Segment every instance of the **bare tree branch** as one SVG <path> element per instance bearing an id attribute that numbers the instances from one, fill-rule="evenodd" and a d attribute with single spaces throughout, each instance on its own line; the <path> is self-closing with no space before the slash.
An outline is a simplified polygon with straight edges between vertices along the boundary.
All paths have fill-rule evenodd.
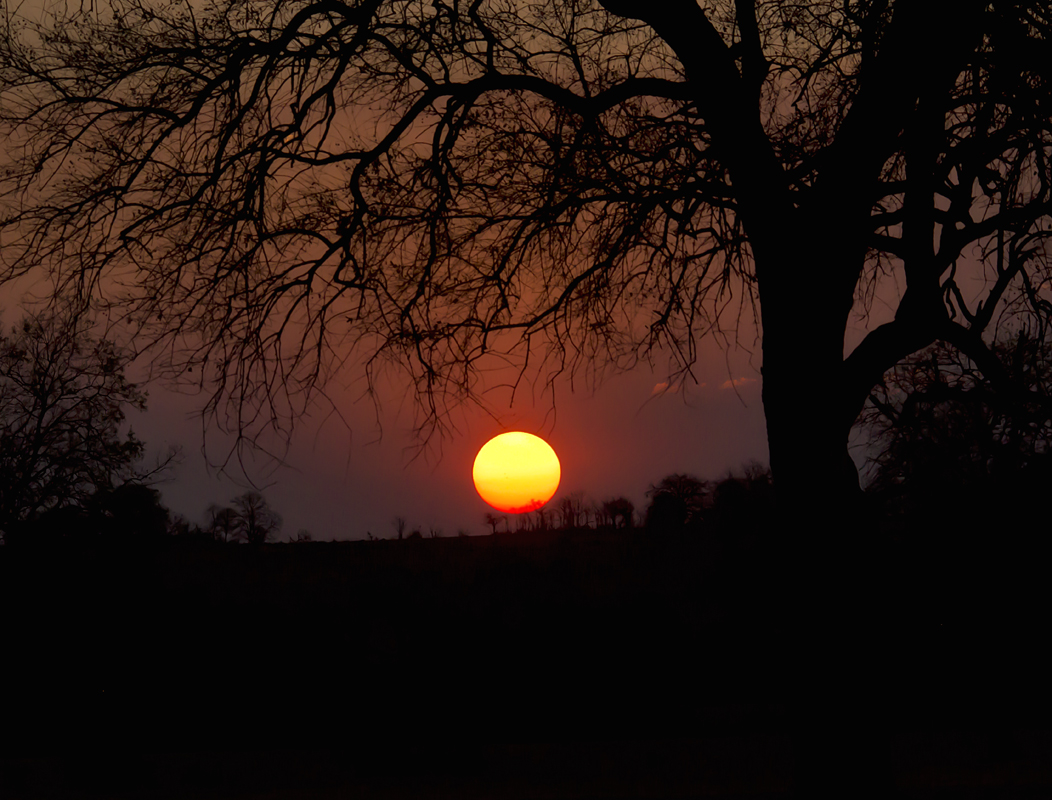
<path id="1" fill-rule="evenodd" d="M 915 348 L 930 344 L 952 312 L 981 333 L 1009 310 L 1045 313 L 1052 182 L 1047 46 L 1052 24 L 1042 3 L 940 3 L 922 10 L 906 2 L 665 1 L 645 4 L 559 0 L 526 6 L 502 0 L 469 3 L 281 1 L 264 6 L 238 0 L 204 8 L 114 0 L 98 11 L 71 12 L 37 24 L 9 13 L 0 26 L 0 125 L 9 157 L 2 176 L 3 280 L 46 268 L 58 293 L 92 299 L 124 320 L 161 372 L 204 390 L 213 420 L 252 442 L 267 428 L 287 434 L 336 372 L 356 363 L 370 380 L 389 368 L 407 368 L 416 388 L 422 436 L 443 431 L 451 404 L 485 401 L 486 376 L 498 369 L 549 376 L 627 368 L 660 352 L 689 372 L 699 337 L 720 331 L 725 309 L 755 309 L 764 327 L 764 394 L 773 452 L 795 452 L 792 414 L 814 416 L 793 387 L 801 350 L 836 380 L 837 428 L 815 452 L 839 448 L 873 381 Z M 906 277 L 895 323 L 878 329 L 844 362 L 843 334 L 857 297 L 874 297 L 886 275 Z M 974 256 L 990 276 L 981 297 L 964 296 L 962 280 Z M 997 240 L 1026 259 L 999 270 Z"/>

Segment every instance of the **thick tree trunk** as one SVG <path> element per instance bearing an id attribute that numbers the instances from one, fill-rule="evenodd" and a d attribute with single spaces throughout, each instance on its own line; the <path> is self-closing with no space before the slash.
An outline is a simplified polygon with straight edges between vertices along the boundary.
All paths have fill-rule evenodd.
<path id="1" fill-rule="evenodd" d="M 854 414 L 842 385 L 844 335 L 851 302 L 850 290 L 822 280 L 849 265 L 826 261 L 844 255 L 833 249 L 811 248 L 806 265 L 780 264 L 784 274 L 760 286 L 763 318 L 763 394 L 772 470 L 783 512 L 777 536 L 785 537 L 789 613 L 786 660 L 790 698 L 796 726 L 797 797 L 813 798 L 886 798 L 892 790 L 893 774 L 888 758 L 888 734 L 880 691 L 878 625 L 872 613 L 874 592 L 867 520 L 860 515 L 862 507 L 857 473 L 848 455 L 847 440 Z"/>
<path id="2" fill-rule="evenodd" d="M 854 282 L 849 274 L 857 247 L 849 243 L 842 245 L 817 225 L 808 225 L 808 233 L 788 232 L 788 225 L 761 240 L 751 237 L 757 264 L 763 333 L 763 396 L 772 471 L 783 505 L 789 513 L 823 521 L 817 537 L 831 525 L 843 524 L 859 494 L 858 478 L 847 452 L 848 436 L 856 411 L 847 407 L 848 398 L 842 386 L 844 336 L 853 300 Z"/>

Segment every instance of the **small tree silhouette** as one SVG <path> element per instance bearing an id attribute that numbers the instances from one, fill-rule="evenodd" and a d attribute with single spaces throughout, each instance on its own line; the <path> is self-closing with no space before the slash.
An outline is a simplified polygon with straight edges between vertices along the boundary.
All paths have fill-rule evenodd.
<path id="1" fill-rule="evenodd" d="M 775 497 L 770 471 L 756 462 L 746 465 L 740 474 L 731 473 L 713 485 L 708 501 L 709 507 L 705 512 L 706 518 L 722 525 L 725 533 L 733 529 L 746 531 L 750 534 L 766 535 L 771 533 L 770 527 L 775 511 Z"/>
<path id="2" fill-rule="evenodd" d="M 551 529 L 555 512 L 551 509 L 537 501 L 530 501 L 533 506 L 533 510 L 522 515 L 529 518 L 529 525 L 533 530 L 544 531 Z"/>
<path id="3" fill-rule="evenodd" d="M 207 520 L 205 529 L 215 541 L 226 543 L 236 542 L 238 539 L 242 522 L 237 510 L 231 507 L 222 507 L 217 504 L 211 504 L 207 511 Z"/>
<path id="4" fill-rule="evenodd" d="M 603 524 L 617 528 L 630 528 L 634 526 L 635 505 L 628 499 L 622 496 L 604 501 L 598 510 L 597 517 L 602 519 Z"/>
<path id="5" fill-rule="evenodd" d="M 233 500 L 240 521 L 240 525 L 237 531 L 238 537 L 246 543 L 256 545 L 265 543 L 271 540 L 279 533 L 283 523 L 282 517 L 270 508 L 266 501 L 260 493 L 253 491 L 249 491 Z"/>
<path id="6" fill-rule="evenodd" d="M 562 496 L 556 503 L 556 513 L 559 517 L 561 526 L 567 529 L 577 528 L 587 519 L 585 495 L 578 491 Z"/>
<path id="7" fill-rule="evenodd" d="M 214 538 L 211 532 L 197 524 L 191 521 L 183 514 L 176 513 L 170 515 L 167 527 L 167 531 L 169 535 L 182 538 L 188 541 Z"/>
<path id="8" fill-rule="evenodd" d="M 664 477 L 658 484 L 651 486 L 647 493 L 651 500 L 647 511 L 646 524 L 648 530 L 675 530 L 695 525 L 700 522 L 708 499 L 709 489 L 708 484 L 691 475 L 678 473 Z"/>

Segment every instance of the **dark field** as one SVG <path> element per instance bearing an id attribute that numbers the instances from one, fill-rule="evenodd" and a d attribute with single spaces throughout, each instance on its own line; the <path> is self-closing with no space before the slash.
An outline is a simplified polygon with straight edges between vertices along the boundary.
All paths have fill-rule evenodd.
<path id="1" fill-rule="evenodd" d="M 862 547 L 815 565 L 767 539 L 744 536 L 653 537 L 641 531 L 582 530 L 459 538 L 262 546 L 190 546 L 173 538 L 148 546 L 98 546 L 42 551 L 0 550 L 4 618 L 2 795 L 6 797 L 789 797 L 802 745 L 827 753 L 832 770 L 859 749 L 909 797 L 1048 797 L 1052 791 L 1052 736 L 1049 732 L 1047 561 L 1006 548 Z"/>

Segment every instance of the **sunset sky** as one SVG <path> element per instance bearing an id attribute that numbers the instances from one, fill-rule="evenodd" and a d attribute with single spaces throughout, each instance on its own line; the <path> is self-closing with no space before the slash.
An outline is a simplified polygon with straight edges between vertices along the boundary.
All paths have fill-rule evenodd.
<path id="1" fill-rule="evenodd" d="M 582 381 L 557 383 L 554 413 L 550 394 L 524 386 L 512 407 L 494 405 L 499 422 L 472 406 L 452 410 L 457 429 L 422 451 L 413 435 L 414 403 L 392 382 L 380 390 L 380 426 L 353 364 L 328 391 L 350 429 L 323 407 L 297 425 L 285 468 L 263 459 L 245 463 L 250 477 L 285 522 L 279 539 L 288 540 L 305 528 L 317 540 L 395 537 L 394 517 L 406 517 L 408 532 L 418 528 L 425 536 L 433 526 L 445 536 L 489 533 L 483 517 L 493 511 L 474 490 L 470 469 L 478 449 L 493 436 L 510 429 L 538 433 L 555 448 L 562 466 L 562 481 L 553 502 L 568 492 L 583 492 L 590 503 L 624 495 L 643 513 L 648 487 L 670 473 L 685 472 L 704 479 L 717 479 L 753 460 L 766 465 L 768 455 L 761 395 L 760 352 L 751 327 L 728 349 L 714 339 L 700 341 L 693 381 L 668 386 L 666 362 L 609 377 L 593 391 Z M 202 446 L 213 462 L 223 459 L 232 442 L 213 427 L 203 436 L 198 412 L 204 400 L 174 393 L 160 383 L 150 384 L 147 413 L 130 412 L 129 422 L 147 446 L 147 464 L 176 444 L 184 454 L 170 481 L 157 486 L 170 510 L 201 524 L 210 503 L 224 505 L 251 487 L 235 460 L 223 476 L 207 466 Z M 866 329 L 884 321 L 892 305 L 877 303 L 867 324 L 857 316 L 849 332 L 848 347 L 853 347 Z M 15 289 L 28 290 L 24 282 L 3 292 L 0 319 L 7 330 L 21 315 Z M 815 382 L 801 363 L 801 392 Z M 132 380 L 143 380 L 145 364 L 128 372 Z M 864 453 L 854 450 L 855 463 L 861 463 Z M 278 448 L 276 439 L 264 443 Z"/>
<path id="2" fill-rule="evenodd" d="M 172 445 L 183 448 L 183 459 L 170 482 L 158 486 L 169 509 L 201 523 L 210 503 L 227 504 L 254 483 L 286 521 L 280 538 L 289 539 L 305 528 L 318 540 L 393 536 L 395 516 L 405 517 L 409 530 L 480 533 L 487 531 L 483 516 L 492 509 L 474 492 L 470 467 L 479 448 L 496 433 L 519 429 L 542 436 L 553 446 L 561 461 L 562 481 L 556 497 L 581 491 L 591 503 L 624 495 L 644 512 L 647 488 L 671 473 L 684 472 L 715 480 L 751 461 L 768 462 L 766 432 L 762 408 L 759 339 L 747 320 L 727 344 L 711 339 L 700 342 L 691 380 L 669 384 L 667 354 L 657 354 L 653 368 L 640 367 L 592 386 L 587 380 L 559 379 L 554 398 L 541 386 L 522 386 L 510 408 L 506 398 L 490 407 L 495 419 L 472 407 L 453 410 L 454 429 L 422 451 L 413 435 L 414 409 L 404 386 L 393 381 L 379 389 L 379 420 L 353 363 L 328 390 L 337 414 L 322 406 L 312 418 L 300 420 L 283 468 L 263 460 L 247 464 L 247 477 L 233 460 L 225 477 L 208 468 L 202 446 L 212 462 L 222 461 L 230 444 L 215 428 L 204 433 L 195 415 L 205 399 L 176 395 L 161 385 L 150 385 L 149 412 L 129 417 L 137 435 L 147 443 L 149 461 Z M 858 343 L 862 332 L 889 318 L 894 301 L 881 305 L 879 293 L 872 318 L 864 325 L 859 319 L 848 337 L 848 350 Z M 798 391 L 820 397 L 823 376 L 811 374 L 801 359 Z M 15 295 L 0 296 L 3 325 L 8 329 L 19 317 Z M 263 447 L 281 449 L 280 441 L 263 440 Z M 886 287 L 889 298 L 898 296 L 898 287 Z M 134 381 L 144 373 L 131 372 Z"/>
<path id="3" fill-rule="evenodd" d="M 253 478 L 285 521 L 281 538 L 289 538 L 305 527 L 316 540 L 394 536 L 393 517 L 405 516 L 409 530 L 419 529 L 426 535 L 432 525 L 451 537 L 462 529 L 473 535 L 488 532 L 483 515 L 493 510 L 475 493 L 470 472 L 476 452 L 489 438 L 505 430 L 520 429 L 540 435 L 554 447 L 562 464 L 562 481 L 557 495 L 582 490 L 592 502 L 625 495 L 643 511 L 647 486 L 676 471 L 713 479 L 753 459 L 766 464 L 767 452 L 758 367 L 750 364 L 750 355 L 740 348 L 725 354 L 714 342 L 704 347 L 695 372 L 698 382 L 680 390 L 663 388 L 664 375 L 643 369 L 609 379 L 593 393 L 583 387 L 572 392 L 568 382 L 558 385 L 554 414 L 550 396 L 523 394 L 512 409 L 503 408 L 503 426 L 473 408 L 459 411 L 459 431 L 421 453 L 412 434 L 413 408 L 394 391 L 382 398 L 381 436 L 369 401 L 354 402 L 354 391 L 335 397 L 352 430 L 333 417 L 323 423 L 324 411 L 299 424 L 286 467 L 270 468 L 262 461 L 249 466 Z M 209 503 L 227 503 L 248 485 L 212 474 L 205 468 L 200 420 L 193 416 L 200 400 L 174 394 L 157 385 L 150 389 L 149 412 L 131 417 L 136 434 L 146 441 L 152 458 L 171 444 L 182 444 L 185 456 L 172 481 L 158 487 L 171 510 L 200 522 Z M 222 436 L 213 431 L 206 440 L 213 460 L 224 454 Z"/>

